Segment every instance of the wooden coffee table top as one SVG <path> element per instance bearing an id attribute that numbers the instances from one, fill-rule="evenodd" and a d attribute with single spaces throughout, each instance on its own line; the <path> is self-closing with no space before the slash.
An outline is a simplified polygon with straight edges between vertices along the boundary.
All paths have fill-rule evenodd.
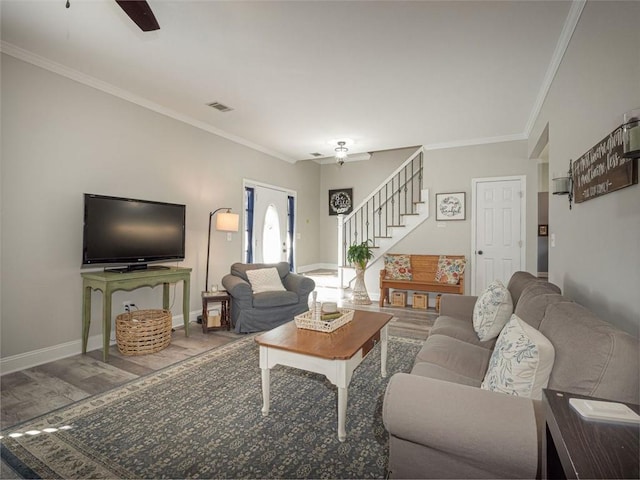
<path id="1" fill-rule="evenodd" d="M 297 328 L 294 320 L 257 336 L 255 340 L 259 345 L 334 360 L 344 360 L 352 357 L 392 319 L 392 315 L 374 312 L 356 310 L 352 321 L 334 331 L 329 333 Z"/>

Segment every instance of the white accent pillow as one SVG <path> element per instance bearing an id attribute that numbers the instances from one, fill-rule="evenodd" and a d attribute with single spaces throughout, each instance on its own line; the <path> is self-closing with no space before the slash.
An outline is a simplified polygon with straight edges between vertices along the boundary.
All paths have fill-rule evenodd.
<path id="1" fill-rule="evenodd" d="M 252 288 L 254 294 L 272 291 L 286 291 L 283 285 L 277 270 L 275 267 L 247 270 L 246 273 Z"/>
<path id="2" fill-rule="evenodd" d="M 490 360 L 488 369 L 481 385 L 482 389 L 540 400 L 542 396 L 542 390 L 547 387 L 554 361 L 555 355 L 554 347 L 548 339 L 537 330 L 529 325 L 517 316 L 513 314 L 499 336 Z"/>
<path id="3" fill-rule="evenodd" d="M 498 336 L 513 312 L 513 302 L 509 290 L 498 280 L 494 280 L 479 296 L 474 306 L 473 315 L 473 326 L 478 338 L 482 341 L 486 341 L 494 338 Z"/>

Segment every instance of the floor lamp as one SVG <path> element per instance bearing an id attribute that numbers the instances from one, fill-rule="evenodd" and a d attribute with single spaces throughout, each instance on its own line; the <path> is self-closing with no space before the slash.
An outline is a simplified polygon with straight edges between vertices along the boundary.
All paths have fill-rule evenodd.
<path id="1" fill-rule="evenodd" d="M 209 214 L 209 222 L 208 233 L 207 250 L 206 269 L 205 288 L 205 292 L 208 292 L 209 286 L 208 279 L 209 271 L 210 255 L 211 233 L 212 217 L 218 212 L 222 210 L 226 210 L 226 212 L 218 213 L 216 220 L 216 230 L 226 232 L 238 232 L 239 216 L 238 214 L 231 213 L 231 208 L 223 207 L 215 210 Z"/>
<path id="2" fill-rule="evenodd" d="M 216 220 L 216 230 L 227 232 L 238 232 L 239 216 L 240 215 L 231 213 L 231 208 L 223 207 L 215 210 L 209 214 L 208 238 L 207 243 L 206 274 L 204 292 L 209 292 L 209 285 L 208 281 L 210 257 L 211 231 L 212 219 L 214 215 L 222 210 L 226 210 L 226 212 L 218 213 Z M 198 323 L 202 323 L 203 319 L 202 315 L 198 315 L 197 320 Z"/>

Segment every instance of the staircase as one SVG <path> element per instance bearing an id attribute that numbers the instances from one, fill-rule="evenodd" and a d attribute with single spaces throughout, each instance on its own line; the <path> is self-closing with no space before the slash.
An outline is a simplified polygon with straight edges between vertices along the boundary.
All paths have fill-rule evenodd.
<path id="1" fill-rule="evenodd" d="M 371 245 L 374 256 L 368 265 L 372 264 L 429 217 L 428 190 L 422 188 L 423 180 L 423 151 L 422 147 L 417 150 L 384 181 L 359 205 L 348 215 L 338 220 L 338 260 L 340 285 L 344 285 L 343 280 L 344 270 L 352 267 L 346 264 L 346 253 L 350 245 L 367 242 Z"/>

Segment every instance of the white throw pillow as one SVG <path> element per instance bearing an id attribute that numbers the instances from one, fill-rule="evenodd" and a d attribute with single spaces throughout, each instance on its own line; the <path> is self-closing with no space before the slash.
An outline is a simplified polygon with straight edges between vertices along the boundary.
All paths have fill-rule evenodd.
<path id="1" fill-rule="evenodd" d="M 277 270 L 274 266 L 270 268 L 266 268 L 250 270 L 247 270 L 246 273 L 252 288 L 254 294 L 272 291 L 286 291 L 283 285 Z"/>
<path id="2" fill-rule="evenodd" d="M 473 311 L 473 326 L 478 338 L 482 341 L 486 341 L 494 338 L 498 336 L 513 312 L 513 305 L 511 296 L 509 291 L 499 280 L 495 280 L 481 293 L 476 302 Z"/>
<path id="3" fill-rule="evenodd" d="M 490 360 L 488 369 L 481 385 L 482 389 L 541 400 L 543 388 L 547 387 L 554 361 L 555 355 L 554 347 L 548 339 L 537 330 L 529 325 L 517 316 L 513 314 L 499 336 Z"/>

